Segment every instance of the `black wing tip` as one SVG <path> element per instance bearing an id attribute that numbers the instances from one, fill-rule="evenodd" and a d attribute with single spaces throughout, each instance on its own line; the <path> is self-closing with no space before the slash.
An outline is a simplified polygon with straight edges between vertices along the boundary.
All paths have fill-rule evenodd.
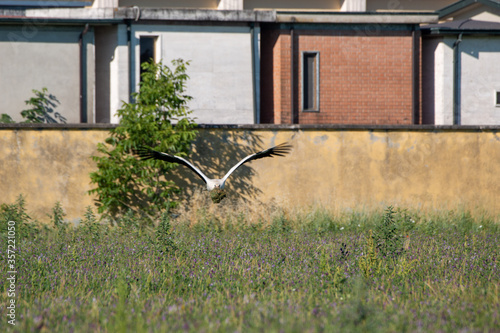
<path id="1" fill-rule="evenodd" d="M 156 151 L 151 148 L 144 146 L 140 146 L 140 147 L 133 149 L 133 153 L 139 157 L 143 160 L 153 159 L 156 152 Z"/>
<path id="2" fill-rule="evenodd" d="M 293 146 L 289 143 L 288 142 L 284 142 L 272 148 L 271 149 L 271 154 L 277 156 L 284 156 L 290 152 L 291 151 Z"/>

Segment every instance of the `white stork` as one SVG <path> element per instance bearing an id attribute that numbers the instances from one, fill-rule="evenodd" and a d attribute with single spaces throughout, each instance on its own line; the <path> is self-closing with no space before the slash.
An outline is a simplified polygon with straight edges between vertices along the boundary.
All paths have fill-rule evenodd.
<path id="1" fill-rule="evenodd" d="M 292 146 L 287 143 L 283 143 L 273 147 L 247 156 L 230 169 L 222 179 L 210 179 L 196 167 L 185 159 L 181 157 L 157 151 L 147 147 L 141 147 L 134 152 L 143 160 L 154 159 L 163 160 L 168 162 L 181 164 L 188 167 L 198 175 L 207 185 L 207 190 L 211 191 L 215 189 L 222 190 L 228 177 L 239 167 L 245 163 L 258 159 L 266 157 L 283 156 L 288 153 L 289 153 Z"/>

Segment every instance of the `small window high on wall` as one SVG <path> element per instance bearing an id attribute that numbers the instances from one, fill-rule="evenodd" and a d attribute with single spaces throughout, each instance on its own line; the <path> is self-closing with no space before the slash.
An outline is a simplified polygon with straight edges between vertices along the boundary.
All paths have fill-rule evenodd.
<path id="1" fill-rule="evenodd" d="M 302 111 L 319 111 L 319 52 L 303 52 L 302 55 Z"/>
<path id="2" fill-rule="evenodd" d="M 156 46 L 157 36 L 140 36 L 140 64 L 150 61 L 152 58 L 154 62 L 156 62 Z M 142 76 L 143 70 L 141 65 L 140 73 L 142 78 Z"/>

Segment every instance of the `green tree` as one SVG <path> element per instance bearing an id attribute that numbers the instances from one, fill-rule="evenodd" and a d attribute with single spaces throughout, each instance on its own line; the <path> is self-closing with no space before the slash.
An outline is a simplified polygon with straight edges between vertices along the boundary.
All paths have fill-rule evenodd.
<path id="1" fill-rule="evenodd" d="M 134 102 L 124 104 L 117 114 L 120 119 L 120 124 L 110 131 L 110 136 L 102 143 L 98 143 L 99 156 L 91 156 L 97 164 L 98 171 L 90 173 L 91 181 L 98 186 L 89 193 L 97 195 L 98 211 L 114 218 L 131 211 L 140 215 L 153 216 L 176 205 L 171 196 L 180 189 L 172 182 L 166 179 L 165 175 L 178 165 L 156 160 L 142 161 L 132 154 L 135 149 L 143 145 L 181 156 L 188 156 L 190 144 L 196 135 L 195 124 L 186 105 L 192 98 L 184 93 L 188 76 L 185 69 L 189 63 L 179 59 L 172 62 L 172 69 L 160 63 L 148 62 L 143 64 L 139 92 L 132 95 Z"/>

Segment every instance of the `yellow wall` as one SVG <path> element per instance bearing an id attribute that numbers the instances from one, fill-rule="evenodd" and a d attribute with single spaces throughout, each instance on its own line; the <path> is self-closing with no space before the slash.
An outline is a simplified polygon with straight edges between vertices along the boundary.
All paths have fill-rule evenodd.
<path id="1" fill-rule="evenodd" d="M 500 214 L 500 203 L 496 200 L 500 190 L 500 137 L 495 130 L 371 130 L 349 129 L 311 130 L 274 129 L 201 129 L 191 160 L 211 177 L 221 177 L 237 161 L 252 152 L 289 140 L 293 146 L 293 152 L 288 157 L 256 160 L 237 170 L 227 181 L 226 186 L 231 198 L 244 198 L 251 202 L 275 202 L 285 208 L 303 208 L 320 205 L 333 210 L 354 209 L 380 209 L 390 204 L 419 209 L 481 209 L 493 214 Z M 34 218 L 45 221 L 56 201 L 60 201 L 67 213 L 67 218 L 72 220 L 82 216 L 86 206 L 93 205 L 93 198 L 86 193 L 92 188 L 88 174 L 96 167 L 89 157 L 96 152 L 96 144 L 108 136 L 107 129 L 68 130 L 0 129 L 0 203 L 12 203 L 21 192 L 27 196 L 28 209 Z M 198 178 L 180 166 L 181 173 L 172 179 L 182 178 L 181 184 L 188 187 L 183 196 L 188 196 L 196 189 L 205 187 Z"/>

